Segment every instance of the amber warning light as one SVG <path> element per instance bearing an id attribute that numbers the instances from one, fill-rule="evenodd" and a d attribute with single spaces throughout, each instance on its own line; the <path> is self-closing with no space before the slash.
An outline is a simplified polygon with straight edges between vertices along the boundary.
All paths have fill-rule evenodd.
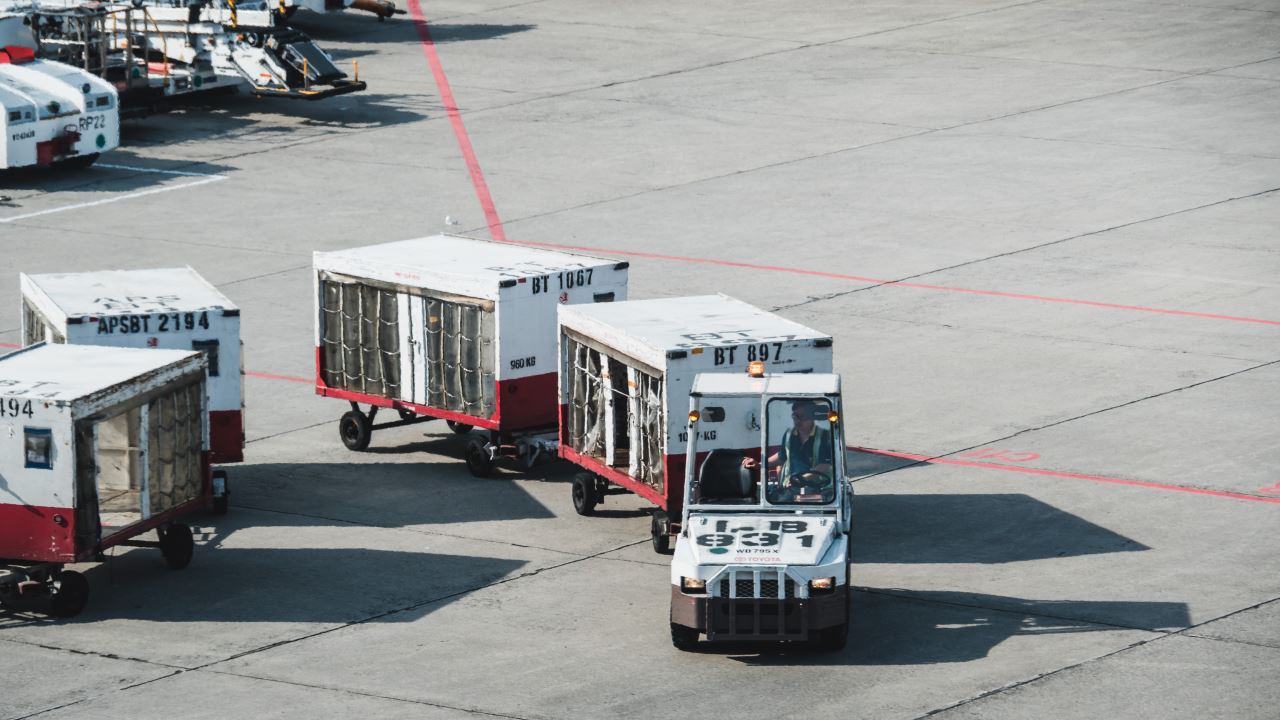
<path id="1" fill-rule="evenodd" d="M 765 363 L 762 361 L 751 361 L 748 365 L 747 372 L 750 377 L 763 377 L 765 373 Z"/>

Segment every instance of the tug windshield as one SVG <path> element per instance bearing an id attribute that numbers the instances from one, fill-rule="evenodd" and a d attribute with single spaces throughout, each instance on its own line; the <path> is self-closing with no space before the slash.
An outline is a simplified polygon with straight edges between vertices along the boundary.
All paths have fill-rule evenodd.
<path id="1" fill-rule="evenodd" d="M 764 451 L 766 474 L 765 494 L 768 503 L 778 505 L 831 503 L 836 497 L 836 442 L 839 435 L 835 432 L 834 423 L 837 419 L 829 402 L 822 398 L 772 398 L 767 404 Z"/>

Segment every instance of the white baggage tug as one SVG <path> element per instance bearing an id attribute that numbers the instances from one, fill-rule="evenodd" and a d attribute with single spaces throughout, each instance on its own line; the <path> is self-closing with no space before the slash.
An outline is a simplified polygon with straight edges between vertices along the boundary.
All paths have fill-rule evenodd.
<path id="1" fill-rule="evenodd" d="M 208 367 L 208 415 L 210 460 L 214 465 L 243 462 L 244 438 L 243 355 L 238 307 L 190 267 L 181 268 L 19 275 L 23 304 L 23 345 L 43 342 L 143 348 L 195 350 L 206 354 Z M 213 471 L 214 511 L 219 514 L 227 512 L 229 487 L 226 470 Z"/>
<path id="2" fill-rule="evenodd" d="M 119 112 L 116 90 L 110 83 L 86 71 L 57 62 L 36 59 L 33 49 L 5 44 L 3 27 L 19 18 L 0 19 L 0 134 L 0 169 L 34 166 L 53 166 L 61 168 L 82 168 L 90 165 L 103 153 L 119 146 Z"/>
<path id="3" fill-rule="evenodd" d="M 191 529 L 175 520 L 212 502 L 208 464 L 204 405 L 206 360 L 201 353 L 66 345 L 38 345 L 0 357 L 0 535 L 0 604 L 15 609 L 48 608 L 57 616 L 74 616 L 86 605 L 89 584 L 81 574 L 63 569 L 63 564 L 98 560 L 106 549 L 118 545 L 158 547 L 171 568 L 181 569 L 191 561 L 193 546 Z M 154 528 L 159 533 L 158 543 L 132 539 Z"/>
<path id="4" fill-rule="evenodd" d="M 349 401 L 352 409 L 339 420 L 340 439 L 351 450 L 365 450 L 373 430 L 444 418 L 455 432 L 468 435 L 465 457 L 468 469 L 477 476 L 487 476 L 498 456 L 515 457 L 527 467 L 556 453 L 556 308 L 561 305 L 608 302 L 626 299 L 628 263 L 454 236 L 437 236 L 315 254 L 316 342 L 316 393 Z M 396 410 L 400 420 L 374 425 L 379 407 Z M 359 409 L 360 402 L 371 406 L 367 414 Z"/>
<path id="5" fill-rule="evenodd" d="M 831 374 L 785 375 L 765 374 L 766 363 L 753 363 L 747 374 L 699 374 L 689 395 L 688 431 L 690 438 L 685 476 L 686 493 L 681 528 L 671 566 L 671 639 L 677 649 L 690 649 L 704 632 L 709 640 L 811 641 L 829 651 L 845 647 L 849 607 L 848 550 L 853 490 L 845 475 L 840 376 Z"/>
<path id="6" fill-rule="evenodd" d="M 803 373 L 832 371 L 832 337 L 721 294 L 622 302 L 611 305 L 565 307 L 560 309 L 560 455 L 584 469 L 574 476 L 572 491 L 576 512 L 590 515 L 612 485 L 634 493 L 658 505 L 651 523 L 653 546 L 658 553 L 668 552 L 670 534 L 677 531 L 682 502 L 686 442 L 685 405 L 696 374 L 707 372 L 744 372 L 751 361 L 766 361 L 774 372 Z M 703 443 L 717 441 L 714 427 Z"/>

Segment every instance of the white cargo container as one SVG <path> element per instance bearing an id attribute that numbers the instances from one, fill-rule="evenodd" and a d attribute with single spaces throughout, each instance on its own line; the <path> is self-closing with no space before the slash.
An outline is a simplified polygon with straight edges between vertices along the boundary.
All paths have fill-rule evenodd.
<path id="1" fill-rule="evenodd" d="M 218 464 L 242 462 L 244 446 L 243 356 L 239 308 L 190 267 L 178 268 L 19 275 L 23 304 L 23 345 L 43 342 L 145 348 L 196 350 L 206 354 L 208 361 L 208 403 L 211 462 Z M 215 512 L 226 512 L 228 489 L 225 471 L 215 471 Z"/>
<path id="2" fill-rule="evenodd" d="M 198 352 L 42 344 L 0 357 L 0 533 L 0 603 L 16 608 L 51 599 L 54 614 L 73 615 L 83 607 L 89 589 L 82 575 L 62 569 L 62 564 L 95 560 L 108 548 L 119 544 L 158 546 L 173 569 L 187 566 L 194 548 L 190 528 L 174 520 L 212 502 L 205 416 L 206 358 Z M 131 539 L 156 528 L 160 542 L 143 542 Z"/>
<path id="3" fill-rule="evenodd" d="M 560 311 L 560 455 L 584 469 L 573 478 L 573 502 L 578 513 L 590 514 L 611 484 L 635 493 L 657 504 L 652 526 L 655 551 L 667 552 L 670 532 L 676 532 L 682 503 L 687 437 L 685 428 L 690 389 L 698 372 L 745 372 L 750 362 L 762 362 L 770 373 L 828 373 L 832 371 L 832 337 L 724 295 L 627 301 L 607 306 L 564 307 Z M 710 428 L 699 446 L 708 452 L 720 446 L 720 433 Z"/>
<path id="4" fill-rule="evenodd" d="M 339 420 L 340 437 L 350 450 L 364 450 L 375 430 L 439 417 L 460 433 L 470 433 L 466 453 L 468 468 L 477 475 L 488 474 L 497 455 L 518 457 L 528 465 L 554 452 L 557 417 L 556 308 L 562 305 L 602 303 L 626 298 L 628 263 L 455 236 L 439 235 L 315 255 L 316 349 L 316 393 L 349 401 L 352 409 Z M 395 408 L 400 420 L 373 425 L 377 408 Z M 360 411 L 359 403 L 371 405 L 367 413 Z"/>

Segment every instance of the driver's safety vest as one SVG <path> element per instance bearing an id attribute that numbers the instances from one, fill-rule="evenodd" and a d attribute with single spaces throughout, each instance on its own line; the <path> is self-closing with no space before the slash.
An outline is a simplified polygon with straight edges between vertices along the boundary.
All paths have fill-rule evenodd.
<path id="1" fill-rule="evenodd" d="M 821 446 L 825 440 L 829 445 L 831 441 L 831 433 L 827 428 L 815 427 L 815 431 L 812 437 L 812 446 L 809 455 L 808 469 L 814 468 L 819 462 Z M 791 441 L 794 429 L 789 429 L 784 432 L 783 441 L 784 458 L 781 477 L 786 482 L 792 475 L 792 454 Z M 833 457 L 835 450 L 832 446 Z"/>

